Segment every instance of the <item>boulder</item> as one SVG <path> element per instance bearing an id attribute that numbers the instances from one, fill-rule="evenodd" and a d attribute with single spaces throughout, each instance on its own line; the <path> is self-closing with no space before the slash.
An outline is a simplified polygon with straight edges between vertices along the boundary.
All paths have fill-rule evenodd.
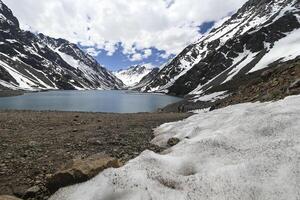
<path id="1" fill-rule="evenodd" d="M 47 181 L 47 187 L 50 192 L 54 193 L 59 189 L 63 187 L 79 183 L 84 182 L 92 178 L 104 170 L 108 168 L 118 168 L 122 166 L 122 165 L 118 159 L 110 157 L 106 155 L 102 154 L 97 154 L 92 156 L 85 159 L 75 159 L 70 162 L 61 168 L 63 169 L 50 176 Z"/>
<path id="2" fill-rule="evenodd" d="M 292 83 L 289 88 L 290 89 L 295 89 L 300 87 L 300 79 L 298 79 Z"/>
<path id="3" fill-rule="evenodd" d="M 291 84 L 287 90 L 287 93 L 290 95 L 296 95 L 300 93 L 300 79 L 295 80 L 292 84 Z"/>
<path id="4" fill-rule="evenodd" d="M 273 70 L 271 69 L 267 70 L 266 70 L 261 73 L 261 75 L 260 75 L 263 80 L 267 80 L 272 76 L 273 72 Z"/>
<path id="5" fill-rule="evenodd" d="M 172 147 L 173 146 L 174 146 L 180 142 L 180 139 L 178 138 L 170 138 L 167 143 L 168 145 Z"/>
<path id="6" fill-rule="evenodd" d="M 38 186 L 34 186 L 30 188 L 26 191 L 26 192 L 23 198 L 25 199 L 32 198 L 36 197 L 41 190 L 42 189 Z"/>
<path id="7" fill-rule="evenodd" d="M 13 196 L 5 195 L 0 195 L 0 200 L 22 200 L 18 198 Z"/>
<path id="8" fill-rule="evenodd" d="M 21 185 L 13 185 L 12 188 L 13 195 L 17 197 L 21 197 L 20 198 L 24 196 L 28 188 L 27 186 Z"/>

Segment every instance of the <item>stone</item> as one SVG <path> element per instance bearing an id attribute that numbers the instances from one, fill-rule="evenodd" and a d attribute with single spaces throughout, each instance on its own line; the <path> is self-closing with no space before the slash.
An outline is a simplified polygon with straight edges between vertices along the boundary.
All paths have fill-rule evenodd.
<path id="1" fill-rule="evenodd" d="M 91 138 L 87 140 L 87 143 L 93 145 L 102 145 L 101 141 L 97 138 Z"/>
<path id="2" fill-rule="evenodd" d="M 53 175 L 48 178 L 47 183 L 47 187 L 51 193 L 55 192 L 59 189 L 63 187 L 75 184 L 84 182 L 92 178 L 104 170 L 108 168 L 118 168 L 122 166 L 121 162 L 117 159 L 103 154 L 97 154 L 84 159 L 75 159 L 63 166 L 61 170 L 57 172 Z"/>
<path id="3" fill-rule="evenodd" d="M 22 200 L 18 198 L 13 196 L 5 195 L 0 195 L 0 200 Z"/>
<path id="4" fill-rule="evenodd" d="M 300 79 L 298 79 L 292 83 L 289 88 L 289 89 L 293 89 L 298 88 L 300 87 Z"/>
<path id="5" fill-rule="evenodd" d="M 25 194 L 28 188 L 26 186 L 22 185 L 18 185 L 16 186 L 12 186 L 12 190 L 13 194 L 14 195 L 18 197 L 23 197 Z"/>
<path id="6" fill-rule="evenodd" d="M 30 188 L 29 188 L 26 192 L 24 196 L 25 199 L 36 197 L 37 195 L 41 190 L 42 189 L 38 186 L 34 186 Z"/>
<path id="7" fill-rule="evenodd" d="M 38 142 L 34 141 L 29 141 L 28 145 L 31 147 L 33 147 L 38 146 Z"/>
<path id="8" fill-rule="evenodd" d="M 270 76 L 271 78 L 271 76 L 273 72 L 273 70 L 267 70 L 261 73 L 261 77 L 263 80 L 267 80 Z"/>
<path id="9" fill-rule="evenodd" d="M 209 110 L 210 111 L 214 111 L 216 108 L 216 106 L 214 105 L 212 105 Z"/>
<path id="10" fill-rule="evenodd" d="M 177 145 L 180 141 L 180 139 L 178 138 L 170 138 L 167 143 L 168 145 L 172 147 L 173 146 Z"/>

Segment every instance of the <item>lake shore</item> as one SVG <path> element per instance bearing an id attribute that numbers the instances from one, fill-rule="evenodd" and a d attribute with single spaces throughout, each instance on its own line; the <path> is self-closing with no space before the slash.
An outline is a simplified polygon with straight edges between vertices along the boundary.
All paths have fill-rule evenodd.
<path id="1" fill-rule="evenodd" d="M 19 90 L 2 90 L 4 91 L 0 91 L 0 98 L 2 97 L 6 97 L 17 96 L 22 95 L 26 92 L 25 91 Z"/>
<path id="2" fill-rule="evenodd" d="M 137 156 L 146 149 L 148 149 L 158 152 L 164 150 L 149 143 L 153 137 L 152 129 L 164 123 L 181 120 L 191 115 L 186 113 L 147 113 L 125 114 L 63 112 L 45 112 L 23 111 L 0 111 L 0 194 L 12 194 L 19 195 L 25 192 L 29 188 L 37 185 L 42 188 L 44 188 L 47 176 L 56 172 L 66 162 L 75 158 L 84 158 L 98 153 L 102 153 L 120 159 L 123 163 Z M 47 190 L 37 199 L 47 199 Z"/>

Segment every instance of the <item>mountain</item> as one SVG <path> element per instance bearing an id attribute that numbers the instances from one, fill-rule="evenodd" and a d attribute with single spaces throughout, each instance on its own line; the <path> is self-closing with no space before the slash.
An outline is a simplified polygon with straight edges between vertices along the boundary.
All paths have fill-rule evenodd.
<path id="1" fill-rule="evenodd" d="M 132 87 L 130 88 L 133 90 L 145 90 L 145 86 L 146 88 L 147 86 L 151 81 L 158 73 L 159 72 L 159 68 L 153 68 L 152 70 L 139 81 L 140 82 L 136 84 Z"/>
<path id="2" fill-rule="evenodd" d="M 78 46 L 63 39 L 56 39 L 40 34 L 35 34 L 20 29 L 18 20 L 13 14 L 11 10 L 0 0 L 0 89 L 23 89 L 27 90 L 50 89 L 119 89 L 123 87 L 123 83 L 110 72 L 104 68 L 92 57 L 82 51 Z"/>
<path id="3" fill-rule="evenodd" d="M 142 91 L 156 91 L 179 95 L 201 95 L 216 91 L 220 86 L 225 85 L 235 80 L 241 79 L 255 72 L 264 70 L 273 66 L 290 60 L 299 59 L 300 51 L 300 5 L 299 0 L 249 0 L 247 3 L 221 25 L 215 28 L 196 42 L 188 46 L 158 73 Z M 244 84 L 241 82 L 236 82 L 236 84 Z M 222 88 L 228 90 L 229 88 Z"/>
<path id="4" fill-rule="evenodd" d="M 139 83 L 143 78 L 151 72 L 152 72 L 153 68 L 148 66 L 142 65 L 134 65 L 136 66 L 132 66 L 129 68 L 124 70 L 120 70 L 116 72 L 114 72 L 114 75 L 118 78 L 128 87 L 132 87 Z"/>

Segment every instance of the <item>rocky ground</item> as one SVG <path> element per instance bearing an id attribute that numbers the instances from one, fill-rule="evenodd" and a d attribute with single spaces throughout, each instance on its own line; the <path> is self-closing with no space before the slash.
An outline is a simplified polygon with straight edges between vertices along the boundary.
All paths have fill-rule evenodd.
<path id="1" fill-rule="evenodd" d="M 85 158 L 98 153 L 102 153 L 115 158 L 119 158 L 123 163 L 135 157 L 146 149 L 150 149 L 160 153 L 162 149 L 149 143 L 153 137 L 152 133 L 152 129 L 163 123 L 180 120 L 189 116 L 191 114 L 167 113 L 114 114 L 88 113 L 58 112 L 42 112 L 20 111 L 0 111 L 0 194 L 12 194 L 21 197 L 29 188 L 40 195 L 32 199 L 47 199 L 49 194 L 45 186 L 46 181 L 49 176 L 57 171 L 62 165 L 75 158 Z"/>
<path id="2" fill-rule="evenodd" d="M 217 108 L 224 107 L 235 104 L 249 102 L 254 102 L 258 101 L 262 102 L 279 100 L 291 95 L 296 95 L 300 94 L 300 60 L 299 59 L 282 64 L 279 64 L 274 67 L 271 67 L 263 71 L 255 78 L 248 77 L 248 81 L 241 85 L 228 97 L 216 103 L 215 106 Z"/>

